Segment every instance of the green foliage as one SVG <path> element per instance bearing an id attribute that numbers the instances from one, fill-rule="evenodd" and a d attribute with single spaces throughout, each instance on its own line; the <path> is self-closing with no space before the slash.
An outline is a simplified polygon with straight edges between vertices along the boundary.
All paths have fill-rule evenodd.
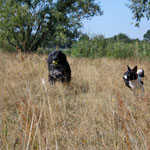
<path id="1" fill-rule="evenodd" d="M 93 38 L 88 40 L 84 39 L 82 41 L 82 39 L 77 42 L 74 43 L 72 47 L 72 55 L 79 57 L 91 57 L 93 58 L 102 57 L 106 55 L 105 48 L 106 44 L 105 40 L 103 36 L 96 36 Z"/>
<path id="2" fill-rule="evenodd" d="M 146 57 L 150 59 L 150 42 L 144 41 L 143 40 L 140 44 L 140 52 L 139 50 L 140 56 L 145 58 Z"/>
<path id="3" fill-rule="evenodd" d="M 125 58 L 132 57 L 134 55 L 134 51 L 132 46 L 131 44 L 120 41 L 112 43 L 109 43 L 107 46 L 107 55 L 108 57 L 119 58 L 123 59 Z"/>
<path id="4" fill-rule="evenodd" d="M 0 47 L 1 51 L 6 52 L 6 51 L 9 52 L 15 52 L 16 50 L 14 47 L 9 44 L 7 40 L 4 40 L 1 36 L 0 39 Z"/>
<path id="5" fill-rule="evenodd" d="M 38 47 L 42 45 L 42 43 L 46 41 L 55 42 L 59 46 L 58 44 L 65 42 L 69 39 L 75 39 L 78 35 L 78 30 L 82 25 L 82 19 L 86 18 L 87 19 L 95 15 L 103 15 L 99 3 L 95 0 L 54 0 L 56 1 L 48 0 L 0 0 L 0 37 L 5 41 L 7 40 L 9 44 L 20 49 L 20 50 L 25 52 L 28 51 L 37 51 Z"/>
<path id="6" fill-rule="evenodd" d="M 112 40 L 116 42 L 119 41 L 125 42 L 128 43 L 132 41 L 126 34 L 121 33 L 112 37 Z"/>
<path id="7" fill-rule="evenodd" d="M 127 5 L 131 10 L 133 14 L 133 19 L 136 19 L 136 26 L 139 26 L 139 24 L 142 18 L 145 17 L 146 17 L 148 21 L 150 17 L 150 0 L 130 0 L 131 3 Z"/>
<path id="8" fill-rule="evenodd" d="M 80 33 L 79 40 L 89 40 L 90 38 L 87 34 L 83 33 Z"/>
<path id="9" fill-rule="evenodd" d="M 71 49 L 71 52 L 72 56 L 81 57 L 95 58 L 100 57 L 108 57 L 112 58 L 123 59 L 132 57 L 145 58 L 145 57 L 150 58 L 150 43 L 146 41 L 133 40 L 124 38 L 127 40 L 117 38 L 117 40 L 114 40 L 114 38 L 115 37 L 106 39 L 102 36 L 96 36 L 91 39 L 82 39 L 77 42 L 74 43 Z"/>
<path id="10" fill-rule="evenodd" d="M 144 40 L 149 41 L 150 41 L 150 30 L 149 30 L 144 34 L 143 38 L 144 36 Z"/>

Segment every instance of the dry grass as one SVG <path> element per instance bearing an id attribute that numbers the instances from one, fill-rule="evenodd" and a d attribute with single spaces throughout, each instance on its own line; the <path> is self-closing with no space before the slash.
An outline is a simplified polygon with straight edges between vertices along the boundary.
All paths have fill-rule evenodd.
<path id="1" fill-rule="evenodd" d="M 19 54 L 21 55 L 9 54 L 5 54 L 1 53 L 0 58 L 0 142 L 0 149 L 5 150 L 22 150 L 29 150 L 33 149 L 38 150 L 99 150 L 126 150 L 124 149 L 146 150 L 150 149 L 150 91 L 149 62 L 136 60 L 110 60 L 105 58 L 92 60 L 82 59 L 68 58 L 72 71 L 72 80 L 70 85 L 66 86 L 59 83 L 56 84 L 55 88 L 51 88 L 48 82 L 48 73 L 46 61 L 47 56 L 29 55 Z M 146 97 L 143 99 L 139 97 L 135 97 L 131 91 L 126 87 L 122 79 L 123 74 L 126 69 L 127 64 L 132 67 L 136 64 L 145 70 L 147 77 L 144 82 Z"/>

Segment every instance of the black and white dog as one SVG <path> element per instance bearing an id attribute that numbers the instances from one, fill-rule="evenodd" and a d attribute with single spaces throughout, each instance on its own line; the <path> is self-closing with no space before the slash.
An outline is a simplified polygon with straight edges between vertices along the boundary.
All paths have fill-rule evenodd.
<path id="1" fill-rule="evenodd" d="M 71 79 L 71 71 L 70 66 L 67 60 L 66 55 L 59 50 L 55 50 L 51 52 L 48 56 L 48 61 L 47 59 L 48 65 L 49 77 L 49 81 L 51 85 L 54 85 L 56 81 L 66 82 L 70 83 L 69 82 Z"/>
<path id="2" fill-rule="evenodd" d="M 127 65 L 128 70 L 129 71 L 125 72 L 123 78 L 126 85 L 128 87 L 135 93 L 133 94 L 136 94 L 135 91 L 138 87 L 140 87 L 142 91 L 143 97 L 144 95 L 143 80 L 142 82 L 141 78 L 144 77 L 144 70 L 142 69 L 137 70 L 137 66 L 136 66 L 132 69 L 128 66 Z"/>

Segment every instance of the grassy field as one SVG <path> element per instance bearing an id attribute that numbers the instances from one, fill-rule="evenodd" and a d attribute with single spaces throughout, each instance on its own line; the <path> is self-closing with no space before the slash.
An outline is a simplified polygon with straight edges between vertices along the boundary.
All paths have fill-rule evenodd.
<path id="1" fill-rule="evenodd" d="M 51 88 L 48 82 L 47 55 L 39 56 L 35 54 L 31 55 L 25 54 L 7 54 L 1 53 L 0 56 L 0 149 L 3 150 L 59 150 L 137 150 L 150 150 L 150 75 L 150 66 L 148 61 L 132 60 L 117 60 L 104 58 L 92 60 L 88 59 L 68 58 L 72 71 L 72 80 L 69 86 L 58 83 L 56 84 L 55 88 Z M 127 64 L 132 67 L 137 64 L 141 68 L 143 68 L 147 77 L 144 81 L 145 94 L 145 98 L 135 97 L 133 93 L 125 86 L 122 77 L 127 68 Z"/>

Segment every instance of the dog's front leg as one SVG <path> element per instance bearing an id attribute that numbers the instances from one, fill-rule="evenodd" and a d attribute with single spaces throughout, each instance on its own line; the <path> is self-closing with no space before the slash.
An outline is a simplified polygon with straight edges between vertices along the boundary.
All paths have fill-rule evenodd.
<path id="1" fill-rule="evenodd" d="M 141 85 L 141 88 L 142 92 L 141 97 L 144 98 L 145 97 L 145 93 L 143 85 Z"/>
<path id="2" fill-rule="evenodd" d="M 138 96 L 138 93 L 136 91 L 137 88 L 133 88 L 131 89 L 134 95 L 137 96 Z"/>
<path id="3" fill-rule="evenodd" d="M 54 80 L 50 80 L 50 84 L 52 88 L 53 86 L 54 88 L 55 82 Z"/>
<path id="4" fill-rule="evenodd" d="M 55 83 L 55 79 L 50 75 L 49 76 L 49 82 L 51 87 L 54 87 Z"/>
<path id="5" fill-rule="evenodd" d="M 142 92 L 141 97 L 144 98 L 145 97 L 145 93 L 143 85 L 141 81 L 141 79 L 142 78 L 138 77 L 138 84 L 140 87 Z"/>

